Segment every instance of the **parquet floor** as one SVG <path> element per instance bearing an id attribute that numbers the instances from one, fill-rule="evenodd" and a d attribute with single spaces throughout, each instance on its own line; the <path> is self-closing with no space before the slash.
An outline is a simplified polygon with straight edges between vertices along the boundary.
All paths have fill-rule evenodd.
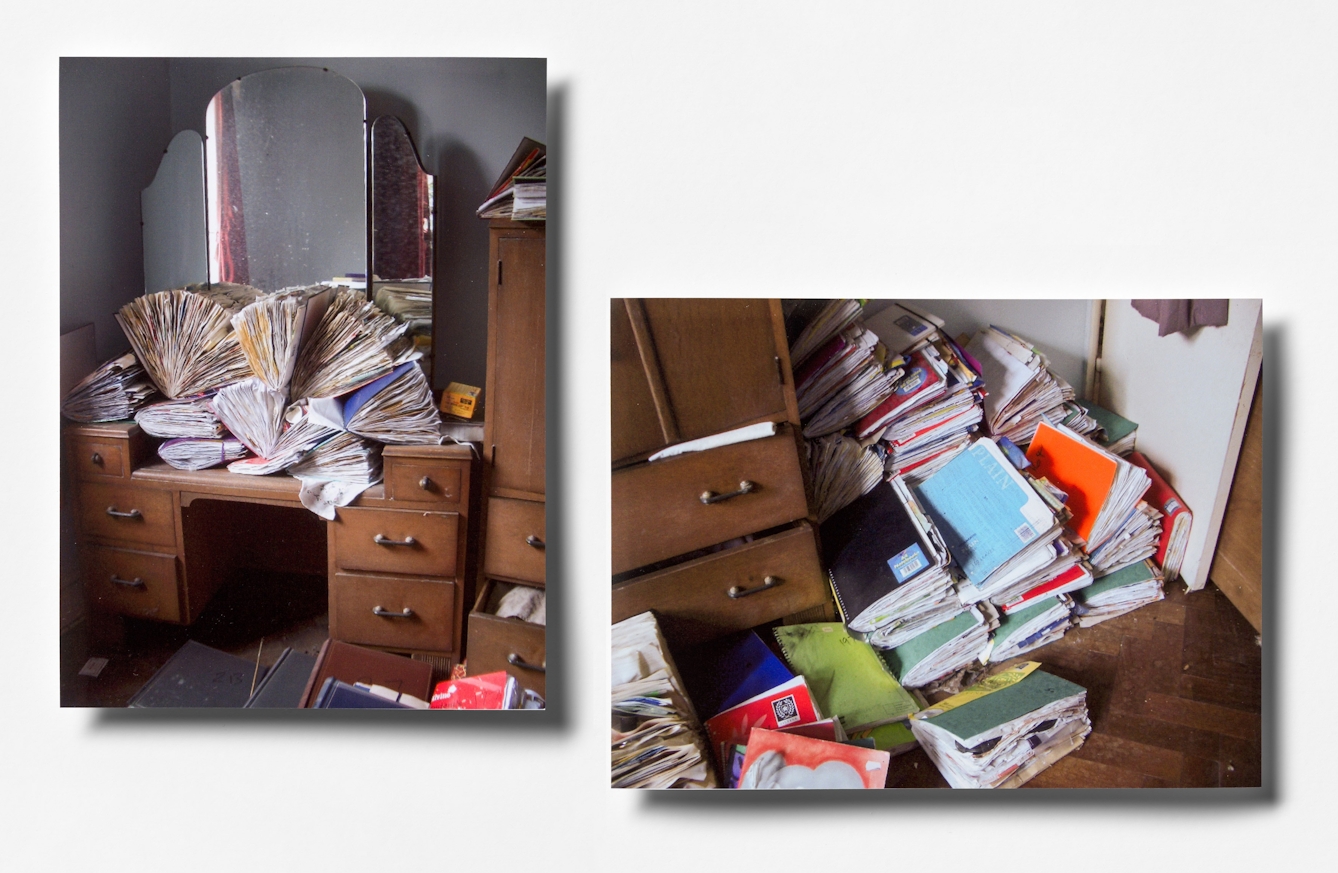
<path id="1" fill-rule="evenodd" d="M 1087 688 L 1089 715 L 1093 728 L 1083 747 L 1034 778 L 1026 787 L 1044 788 L 1159 787 L 1256 787 L 1261 785 L 1261 716 L 1262 654 L 1255 631 L 1214 585 L 1187 595 L 1182 584 L 1168 585 L 1165 600 L 1090 628 L 1072 630 L 1061 640 L 1016 660 L 1039 660 L 1047 670 Z M 948 787 L 921 749 L 893 758 L 888 787 Z"/>

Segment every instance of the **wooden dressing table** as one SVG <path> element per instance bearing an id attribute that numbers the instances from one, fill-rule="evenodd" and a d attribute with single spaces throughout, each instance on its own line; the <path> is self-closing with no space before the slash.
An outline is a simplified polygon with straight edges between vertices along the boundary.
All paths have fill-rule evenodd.
<path id="1" fill-rule="evenodd" d="M 233 568 L 227 558 L 240 544 L 229 541 L 228 525 L 216 525 L 203 500 L 293 508 L 316 518 L 299 502 L 300 481 L 287 475 L 251 476 L 215 469 L 182 472 L 158 460 L 151 441 L 133 422 L 67 426 L 63 434 L 73 486 L 81 577 L 90 605 L 101 611 L 180 624 L 193 623 Z M 467 568 L 470 490 L 476 463 L 466 446 L 386 446 L 383 453 L 384 481 L 363 493 L 349 507 L 339 507 L 335 521 L 316 521 L 325 526 L 330 638 L 413 655 L 446 672 L 462 658 L 469 579 Z M 272 536 L 282 540 L 284 531 L 276 528 Z"/>

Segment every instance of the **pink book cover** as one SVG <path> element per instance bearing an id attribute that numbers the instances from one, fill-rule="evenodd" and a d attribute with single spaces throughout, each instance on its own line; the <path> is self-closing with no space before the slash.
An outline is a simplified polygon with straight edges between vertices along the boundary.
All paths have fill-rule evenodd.
<path id="1" fill-rule="evenodd" d="M 738 788 L 744 789 L 757 788 L 881 789 L 885 787 L 890 759 L 888 752 L 763 729 L 755 728 L 750 735 L 742 766 Z"/>

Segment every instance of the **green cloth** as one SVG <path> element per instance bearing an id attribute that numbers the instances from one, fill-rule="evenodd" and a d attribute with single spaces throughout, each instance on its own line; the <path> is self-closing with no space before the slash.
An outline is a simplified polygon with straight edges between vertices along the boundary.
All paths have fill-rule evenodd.
<path id="1" fill-rule="evenodd" d="M 804 676 L 813 699 L 824 716 L 839 718 L 844 729 L 849 733 L 902 719 L 920 710 L 915 700 L 888 671 L 872 646 L 851 636 L 840 621 L 777 627 L 774 633 L 784 655 L 794 671 Z"/>

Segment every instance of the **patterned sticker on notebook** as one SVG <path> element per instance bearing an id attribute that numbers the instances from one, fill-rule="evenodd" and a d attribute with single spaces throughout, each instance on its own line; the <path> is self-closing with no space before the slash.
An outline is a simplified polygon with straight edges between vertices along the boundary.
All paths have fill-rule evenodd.
<path id="1" fill-rule="evenodd" d="M 1015 529 L 1015 533 L 1021 542 L 1025 543 L 1029 542 L 1036 537 L 1036 532 L 1028 523 L 1022 523 Z"/>
<path id="2" fill-rule="evenodd" d="M 902 583 L 920 571 L 928 566 L 928 562 L 918 542 L 909 547 L 891 558 L 887 562 L 898 583 Z"/>
<path id="3" fill-rule="evenodd" d="M 788 695 L 772 701 L 773 713 L 779 728 L 798 722 L 801 718 L 794 695 Z"/>

